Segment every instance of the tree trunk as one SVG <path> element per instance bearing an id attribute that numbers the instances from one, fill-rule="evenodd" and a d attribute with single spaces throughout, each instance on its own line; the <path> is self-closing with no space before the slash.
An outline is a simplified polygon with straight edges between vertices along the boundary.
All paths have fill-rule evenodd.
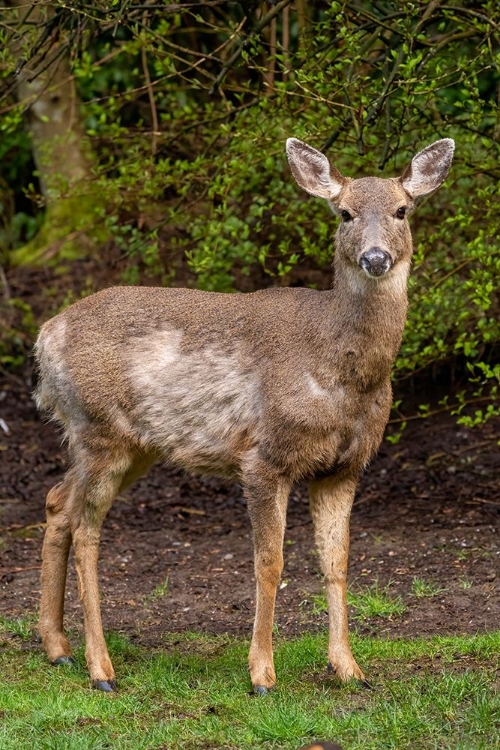
<path id="1" fill-rule="evenodd" d="M 45 222 L 37 236 L 23 247 L 12 252 L 10 259 L 12 265 L 36 264 L 52 258 L 74 258 L 91 249 L 106 234 L 102 228 L 100 237 L 96 229 L 98 223 L 95 209 L 99 203 L 91 188 L 92 162 L 91 150 L 79 116 L 79 102 L 70 68 L 68 51 L 64 49 L 65 33 L 56 27 L 35 59 L 23 66 L 17 76 L 18 99 L 26 105 L 26 124 L 31 136 L 34 159 L 38 174 L 43 203 L 46 209 Z M 54 3 L 41 0 L 28 5 L 25 0 L 10 0 L 10 4 L 17 17 L 17 28 L 11 43 L 17 59 L 29 59 L 34 42 L 54 16 Z"/>

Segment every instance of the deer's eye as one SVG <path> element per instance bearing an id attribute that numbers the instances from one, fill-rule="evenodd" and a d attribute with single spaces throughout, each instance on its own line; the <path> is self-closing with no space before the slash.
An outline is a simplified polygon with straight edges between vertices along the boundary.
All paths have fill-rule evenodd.
<path id="1" fill-rule="evenodd" d="M 340 213 L 341 217 L 344 222 L 347 222 L 352 220 L 352 215 L 346 210 L 342 210 Z"/>
<path id="2" fill-rule="evenodd" d="M 396 213 L 396 217 L 400 219 L 403 219 L 405 216 L 407 209 L 407 207 L 405 206 L 401 206 L 397 211 Z"/>

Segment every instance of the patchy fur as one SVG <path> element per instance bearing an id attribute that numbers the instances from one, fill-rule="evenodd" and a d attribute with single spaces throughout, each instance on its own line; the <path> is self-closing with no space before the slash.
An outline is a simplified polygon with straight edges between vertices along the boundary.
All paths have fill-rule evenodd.
<path id="1" fill-rule="evenodd" d="M 283 539 L 288 495 L 293 481 L 309 478 L 315 534 L 326 582 L 330 624 L 329 663 L 342 680 L 364 678 L 350 651 L 347 626 L 346 591 L 349 515 L 359 474 L 380 444 L 391 406 L 390 370 L 399 347 L 407 312 L 406 284 L 413 250 L 407 215 L 413 207 L 411 196 L 440 184 L 449 168 L 450 145 L 440 140 L 417 155 L 402 180 L 374 178 L 346 179 L 317 150 L 290 138 L 287 149 L 293 174 L 305 189 L 328 200 L 335 212 L 344 216 L 337 233 L 332 290 L 321 292 L 305 289 L 271 289 L 251 294 L 227 295 L 180 289 L 114 287 L 79 301 L 43 326 L 35 349 L 40 375 L 37 403 L 63 425 L 70 449 L 71 469 L 47 497 L 47 529 L 43 549 L 40 631 L 50 660 L 55 661 L 69 657 L 69 645 L 63 631 L 64 589 L 68 552 L 72 542 L 85 620 L 87 662 L 94 684 L 104 690 L 114 689 L 114 673 L 104 639 L 100 616 L 97 565 L 100 528 L 116 494 L 160 459 L 188 469 L 236 477 L 242 484 L 253 529 L 257 589 L 255 622 L 249 660 L 252 683 L 259 692 L 275 685 L 271 635 L 276 591 L 283 565 Z M 375 275 L 359 264 L 362 254 L 375 249 L 387 254 L 391 262 Z"/>

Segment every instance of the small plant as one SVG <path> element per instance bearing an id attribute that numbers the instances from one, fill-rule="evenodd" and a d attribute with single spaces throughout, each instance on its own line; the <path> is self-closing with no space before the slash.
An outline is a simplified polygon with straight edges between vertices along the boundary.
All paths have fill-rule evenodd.
<path id="1" fill-rule="evenodd" d="M 22 640 L 29 640 L 33 635 L 36 620 L 35 620 L 34 616 L 12 619 L 4 617 L 0 617 L 0 634 L 3 630 L 4 633 L 21 639 Z"/>
<path id="2" fill-rule="evenodd" d="M 437 596 L 441 593 L 445 591 L 445 589 L 440 587 L 436 584 L 432 582 L 421 579 L 414 577 L 412 585 L 412 592 L 415 597 L 420 598 L 431 598 Z"/>
<path id="3" fill-rule="evenodd" d="M 169 577 L 168 579 L 168 575 L 163 582 L 154 588 L 147 598 L 148 601 L 152 602 L 164 596 L 168 593 Z"/>
<path id="4" fill-rule="evenodd" d="M 355 609 L 355 617 L 359 619 L 365 619 L 373 617 L 388 618 L 395 616 L 400 616 L 405 613 L 406 608 L 401 597 L 393 595 L 389 590 L 391 586 L 390 582 L 383 588 L 379 587 L 378 581 L 375 581 L 372 585 L 363 590 L 348 592 L 348 605 Z"/>
<path id="5" fill-rule="evenodd" d="M 401 616 L 406 610 L 403 600 L 400 596 L 395 596 L 389 592 L 392 583 L 387 584 L 384 588 L 380 588 L 377 580 L 371 586 L 355 591 L 348 591 L 347 596 L 348 605 L 354 609 L 354 618 L 362 620 L 374 617 L 385 618 L 389 618 L 395 616 Z M 311 610 L 313 614 L 317 615 L 327 611 L 327 603 L 325 593 L 311 595 L 309 598 L 312 605 Z"/>
<path id="6" fill-rule="evenodd" d="M 314 719 L 311 715 L 305 714 L 293 701 L 288 703 L 271 705 L 266 705 L 252 728 L 255 734 L 261 741 L 268 742 L 290 741 L 301 742 L 314 735 L 316 728 Z"/>

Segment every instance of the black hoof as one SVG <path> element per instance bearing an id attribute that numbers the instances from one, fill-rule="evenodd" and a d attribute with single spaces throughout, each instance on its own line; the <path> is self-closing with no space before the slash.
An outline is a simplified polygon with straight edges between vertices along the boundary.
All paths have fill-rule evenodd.
<path id="1" fill-rule="evenodd" d="M 107 680 L 95 680 L 92 684 L 93 688 L 105 692 L 115 692 L 117 689 L 117 685 L 115 680 L 105 681 Z"/>
<path id="2" fill-rule="evenodd" d="M 356 679 L 355 682 L 358 686 L 364 689 L 368 690 L 372 690 L 373 686 L 365 679 L 364 680 L 360 680 Z M 328 674 L 336 674 L 336 671 L 330 662 L 328 662 L 327 669 L 328 670 L 326 670 Z"/>
<path id="3" fill-rule="evenodd" d="M 364 680 L 357 680 L 357 684 L 364 689 L 368 690 L 372 690 L 374 689 L 371 683 L 369 683 L 366 679 Z"/>
<path id="4" fill-rule="evenodd" d="M 253 693 L 256 695 L 263 696 L 268 695 L 269 691 L 265 686 L 260 685 L 256 685 L 254 686 L 253 687 Z"/>
<path id="5" fill-rule="evenodd" d="M 64 665 L 73 666 L 76 664 L 76 660 L 73 657 L 69 656 L 61 656 L 51 662 L 52 666 L 59 666 Z"/>

